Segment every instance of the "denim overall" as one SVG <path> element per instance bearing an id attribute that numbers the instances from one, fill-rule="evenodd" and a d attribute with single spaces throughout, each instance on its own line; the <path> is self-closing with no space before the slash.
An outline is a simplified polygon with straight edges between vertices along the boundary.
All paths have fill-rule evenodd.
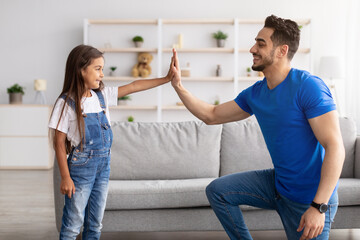
<path id="1" fill-rule="evenodd" d="M 83 114 L 85 126 L 85 142 L 83 139 L 83 151 L 81 151 L 80 144 L 72 149 L 68 157 L 67 161 L 71 178 L 75 186 L 75 192 L 70 199 L 65 194 L 65 203 L 63 211 L 62 223 L 60 235 L 60 239 L 75 239 L 80 232 L 82 225 L 83 227 L 82 239 L 100 239 L 101 230 L 107 195 L 110 172 L 110 151 L 113 135 L 105 113 L 105 102 L 101 91 L 97 91 L 96 93 L 100 101 L 102 111 L 98 113 L 91 113 Z M 75 111 L 75 104 L 73 100 L 69 98 L 68 103 Z M 65 95 L 60 97 L 65 99 Z"/>

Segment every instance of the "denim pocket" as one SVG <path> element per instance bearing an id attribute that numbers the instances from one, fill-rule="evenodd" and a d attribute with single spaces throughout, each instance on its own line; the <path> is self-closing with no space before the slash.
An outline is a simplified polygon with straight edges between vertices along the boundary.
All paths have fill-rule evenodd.
<path id="1" fill-rule="evenodd" d="M 90 158 L 89 156 L 84 156 L 84 154 L 78 154 L 74 153 L 71 158 L 70 161 L 70 165 L 73 166 L 83 166 L 87 164 L 89 162 Z"/>

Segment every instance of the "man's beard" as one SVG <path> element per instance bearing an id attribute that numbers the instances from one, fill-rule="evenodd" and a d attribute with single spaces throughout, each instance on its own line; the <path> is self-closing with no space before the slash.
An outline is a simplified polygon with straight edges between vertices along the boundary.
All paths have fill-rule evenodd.
<path id="1" fill-rule="evenodd" d="M 252 68 L 252 70 L 257 71 L 262 71 L 266 68 L 265 67 L 270 65 L 273 64 L 274 59 L 274 55 L 275 49 L 274 47 L 270 53 L 270 56 L 265 57 L 264 60 L 263 64 L 256 66 L 253 65 Z M 252 54 L 255 56 L 259 56 L 260 55 Z"/>
<path id="2" fill-rule="evenodd" d="M 252 70 L 257 71 L 263 71 L 265 69 L 265 65 L 264 64 L 262 65 L 256 66 L 252 66 Z"/>

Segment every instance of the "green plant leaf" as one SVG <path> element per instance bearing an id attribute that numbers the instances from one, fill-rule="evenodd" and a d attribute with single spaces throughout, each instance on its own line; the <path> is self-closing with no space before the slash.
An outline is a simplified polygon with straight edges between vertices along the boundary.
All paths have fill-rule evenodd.
<path id="1" fill-rule="evenodd" d="M 22 93 L 20 94 L 24 95 L 24 90 L 25 88 L 16 83 L 17 84 L 12 85 L 11 87 L 7 88 L 7 93 Z"/>
<path id="2" fill-rule="evenodd" d="M 132 40 L 135 42 L 143 42 L 144 41 L 142 37 L 140 36 L 135 36 Z"/>
<path id="3" fill-rule="evenodd" d="M 213 32 L 213 37 L 216 39 L 225 39 L 223 40 L 227 39 L 228 35 L 225 33 L 219 30 L 220 31 L 218 31 L 214 33 Z"/>

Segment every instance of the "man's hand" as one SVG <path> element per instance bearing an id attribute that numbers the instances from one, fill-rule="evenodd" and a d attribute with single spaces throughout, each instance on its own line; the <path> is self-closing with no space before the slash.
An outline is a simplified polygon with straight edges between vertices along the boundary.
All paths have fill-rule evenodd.
<path id="1" fill-rule="evenodd" d="M 174 48 L 173 50 L 172 65 L 171 64 L 170 70 L 172 71 L 173 75 L 172 81 L 172 85 L 174 88 L 180 85 L 181 83 L 181 71 L 179 66 L 179 62 L 176 50 Z"/>
<path id="2" fill-rule="evenodd" d="M 70 177 L 66 177 L 68 178 L 61 179 L 60 192 L 65 195 L 67 195 L 70 199 L 72 196 L 75 192 L 75 186 L 71 178 Z"/>
<path id="3" fill-rule="evenodd" d="M 320 213 L 319 210 L 318 210 L 313 207 L 311 207 L 302 215 L 299 226 L 297 230 L 299 232 L 303 230 L 304 229 L 303 233 L 300 239 L 301 240 L 305 240 L 314 238 L 321 234 L 323 230 L 325 222 L 325 213 Z"/>

